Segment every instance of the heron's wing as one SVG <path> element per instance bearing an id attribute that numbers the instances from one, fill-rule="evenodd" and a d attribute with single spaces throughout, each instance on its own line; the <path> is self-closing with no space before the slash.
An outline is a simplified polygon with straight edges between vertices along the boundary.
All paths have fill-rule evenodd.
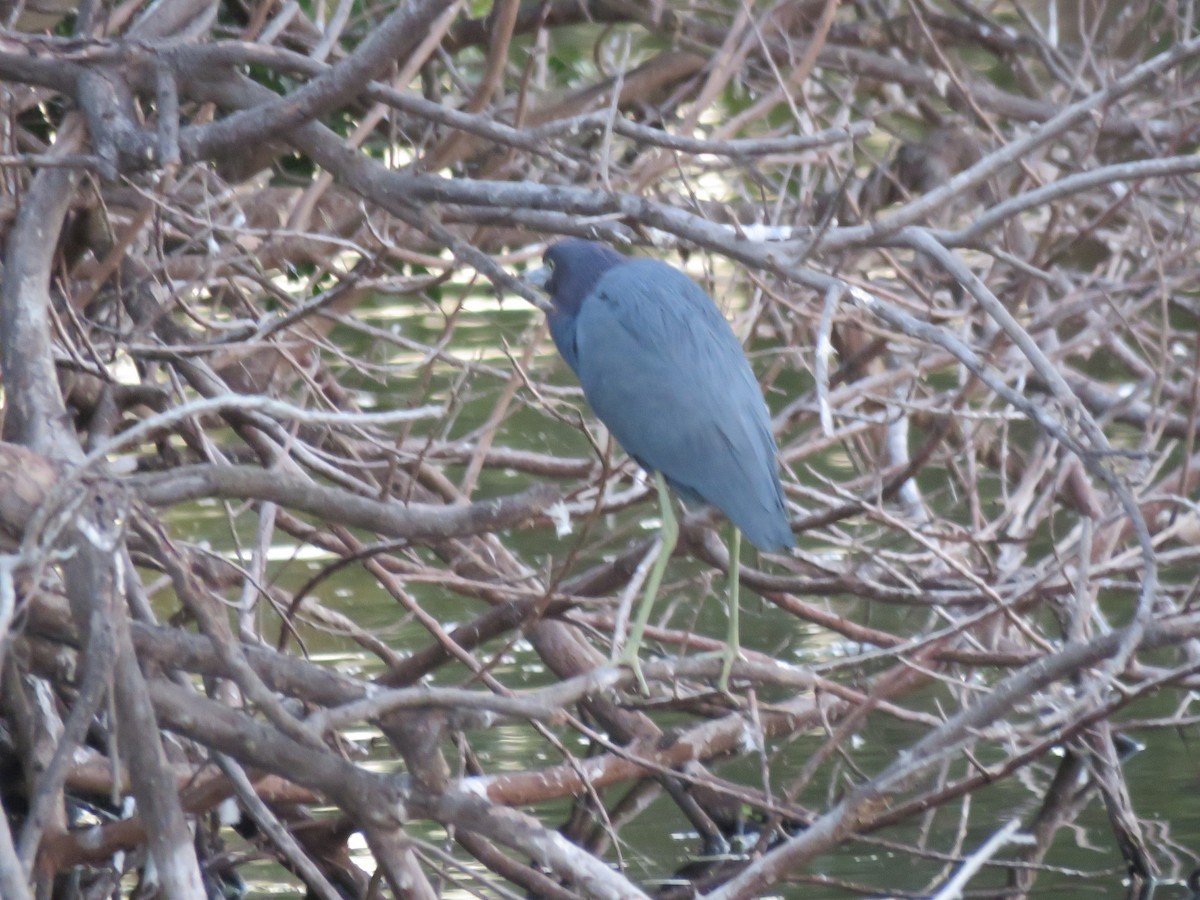
<path id="1" fill-rule="evenodd" d="M 577 371 L 590 405 L 628 453 L 647 469 L 660 472 L 689 499 L 699 498 L 721 510 L 759 547 L 771 549 L 792 544 L 777 473 L 776 450 L 761 392 L 735 334 L 707 294 L 687 276 L 662 262 L 643 259 L 623 264 L 607 272 L 581 306 L 576 326 Z"/>

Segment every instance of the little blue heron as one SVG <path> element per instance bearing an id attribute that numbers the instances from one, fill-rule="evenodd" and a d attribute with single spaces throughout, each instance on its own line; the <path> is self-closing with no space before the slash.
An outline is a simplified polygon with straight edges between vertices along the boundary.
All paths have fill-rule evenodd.
<path id="1" fill-rule="evenodd" d="M 764 399 L 741 345 L 715 303 L 697 283 L 669 264 L 650 258 L 629 258 L 599 243 L 571 238 L 553 244 L 544 255 L 544 267 L 527 277 L 549 294 L 548 322 L 557 349 L 576 375 L 595 414 L 632 458 L 654 478 L 662 511 L 662 537 L 621 662 L 632 667 L 643 693 L 647 689 L 637 656 L 652 605 L 679 533 L 667 485 L 686 502 L 707 504 L 720 510 L 733 524 L 729 569 L 729 630 L 719 685 L 725 691 L 734 659 L 738 656 L 738 576 L 741 534 L 763 551 L 779 551 L 794 545 L 778 471 L 777 452 Z"/>

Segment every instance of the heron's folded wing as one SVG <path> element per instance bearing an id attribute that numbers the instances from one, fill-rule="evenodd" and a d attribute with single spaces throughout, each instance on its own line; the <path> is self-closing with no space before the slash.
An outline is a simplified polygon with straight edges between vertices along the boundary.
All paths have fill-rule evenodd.
<path id="1" fill-rule="evenodd" d="M 777 474 L 776 449 L 762 395 L 738 340 L 712 300 L 688 276 L 661 262 L 639 259 L 610 270 L 583 304 L 576 325 L 577 371 L 590 405 L 624 448 L 644 467 L 661 473 L 688 499 L 698 498 L 722 510 L 757 546 L 772 549 L 792 544 Z"/>

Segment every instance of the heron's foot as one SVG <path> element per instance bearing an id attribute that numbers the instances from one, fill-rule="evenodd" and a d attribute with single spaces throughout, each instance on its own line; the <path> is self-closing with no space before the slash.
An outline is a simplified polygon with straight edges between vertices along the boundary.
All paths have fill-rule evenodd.
<path id="1" fill-rule="evenodd" d="M 730 695 L 729 682 L 735 660 L 743 659 L 739 647 L 732 644 L 727 644 L 721 654 L 722 666 L 717 683 L 717 689 L 721 694 Z"/>
<path id="2" fill-rule="evenodd" d="M 629 667 L 636 679 L 639 692 L 644 698 L 650 695 L 649 687 L 641 668 L 638 656 L 638 647 L 627 645 L 617 661 L 618 665 Z"/>

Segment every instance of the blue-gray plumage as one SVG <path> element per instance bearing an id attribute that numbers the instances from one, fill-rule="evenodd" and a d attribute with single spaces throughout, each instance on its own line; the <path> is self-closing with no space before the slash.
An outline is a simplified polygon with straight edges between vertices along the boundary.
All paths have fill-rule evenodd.
<path id="1" fill-rule="evenodd" d="M 650 472 L 661 472 L 673 489 L 687 502 L 704 502 L 719 509 L 760 549 L 771 551 L 793 546 L 776 460 L 777 450 L 761 392 L 738 339 L 710 297 L 688 276 L 664 262 L 648 258 L 628 258 L 603 245 L 583 240 L 566 240 L 553 245 L 544 256 L 550 275 L 545 286 L 554 305 L 548 320 L 556 346 L 578 377 L 590 406 L 629 455 Z"/>
<path id="2" fill-rule="evenodd" d="M 663 540 L 624 657 L 646 689 L 636 654 L 655 593 L 674 545 L 677 528 L 662 479 L 686 501 L 707 503 L 723 512 L 736 527 L 730 558 L 730 635 L 720 681 L 725 687 L 737 649 L 737 571 L 741 532 L 761 550 L 780 550 L 793 546 L 768 413 L 759 388 L 739 341 L 709 296 L 685 274 L 663 262 L 648 258 L 628 258 L 596 242 L 572 239 L 556 243 L 544 253 L 545 268 L 529 278 L 549 293 L 548 321 L 555 344 L 580 381 L 588 403 L 628 454 L 656 477 L 664 516 Z"/>

